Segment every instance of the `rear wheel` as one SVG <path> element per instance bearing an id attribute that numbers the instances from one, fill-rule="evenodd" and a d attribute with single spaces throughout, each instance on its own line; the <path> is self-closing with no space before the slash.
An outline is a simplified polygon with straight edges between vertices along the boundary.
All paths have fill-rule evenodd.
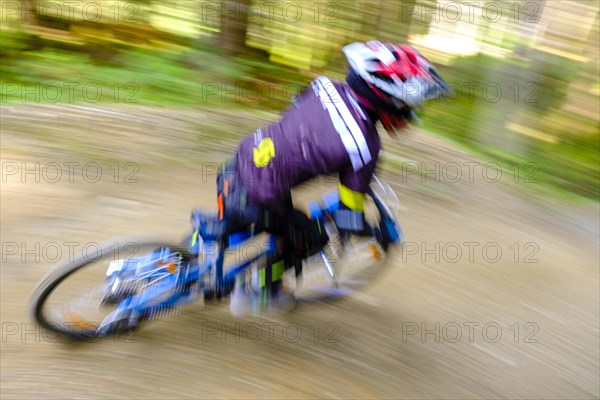
<path id="1" fill-rule="evenodd" d="M 147 316 L 143 315 L 119 315 L 106 326 L 107 317 L 114 312 L 121 301 L 151 286 L 152 282 L 141 286 L 137 280 L 116 282 L 105 279 L 105 274 L 111 263 L 120 260 L 134 261 L 158 249 L 170 249 L 173 255 L 173 262 L 164 263 L 165 273 L 173 273 L 174 268 L 181 268 L 183 264 L 196 258 L 180 247 L 167 245 L 159 240 L 143 238 L 125 238 L 107 243 L 98 247 L 94 254 L 64 264 L 56 268 L 43 279 L 34 292 L 31 302 L 31 311 L 34 318 L 41 326 L 68 338 L 83 339 L 102 336 L 134 329 Z M 98 330 L 104 321 L 103 331 Z"/>

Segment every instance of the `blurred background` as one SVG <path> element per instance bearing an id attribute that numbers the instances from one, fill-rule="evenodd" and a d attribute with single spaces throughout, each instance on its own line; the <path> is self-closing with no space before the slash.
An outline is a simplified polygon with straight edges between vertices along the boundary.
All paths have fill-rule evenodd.
<path id="1" fill-rule="evenodd" d="M 271 2 L 251 1 L 192 1 L 112 0 L 74 3 L 38 0 L 2 1 L 1 76 L 2 103 L 120 103 L 173 107 L 205 107 L 269 111 L 285 109 L 291 98 L 315 77 L 323 74 L 341 79 L 344 75 L 345 61 L 340 48 L 347 43 L 372 39 L 410 43 L 435 62 L 456 93 L 451 99 L 437 102 L 423 111 L 424 129 L 443 135 L 505 167 L 532 162 L 538 166 L 540 186 L 555 194 L 598 199 L 599 161 L 599 17 L 597 1 L 519 1 L 513 0 L 471 2 L 436 0 L 389 1 L 385 0 Z"/>
<path id="2" fill-rule="evenodd" d="M 2 261 L 0 287 L 2 322 L 0 369 L 2 398 L 460 398 L 597 399 L 600 394 L 599 189 L 600 173 L 599 1 L 592 0 L 513 0 L 481 1 L 408 0 L 302 1 L 82 0 L 78 1 L 0 0 L 0 64 Z M 432 60 L 455 91 L 450 98 L 432 102 L 419 112 L 423 124 L 393 139 L 384 133 L 378 176 L 389 182 L 400 199 L 399 220 L 407 236 L 404 250 L 389 254 L 386 275 L 362 292 L 337 303 L 305 304 L 280 319 L 230 317 L 227 303 L 207 309 L 200 302 L 176 318 L 153 321 L 132 335 L 83 345 L 61 343 L 30 320 L 28 299 L 42 277 L 75 251 L 127 234 L 147 233 L 177 241 L 189 228 L 189 211 L 195 207 L 216 210 L 216 169 L 235 149 L 242 136 L 277 118 L 295 96 L 320 74 L 343 80 L 346 64 L 340 48 L 347 43 L 372 39 L 410 43 Z M 303 332 L 298 340 L 264 330 L 258 339 L 235 329 L 271 323 Z M 311 200 L 337 183 L 327 177 L 297 190 L 295 201 Z"/>

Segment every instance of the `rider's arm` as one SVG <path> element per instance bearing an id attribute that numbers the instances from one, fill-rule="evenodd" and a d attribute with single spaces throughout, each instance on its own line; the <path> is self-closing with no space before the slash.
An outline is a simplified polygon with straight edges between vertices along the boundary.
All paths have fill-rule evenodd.
<path id="1" fill-rule="evenodd" d="M 370 230 L 364 219 L 364 201 L 367 190 L 374 171 L 374 163 L 370 163 L 358 171 L 354 171 L 351 167 L 340 172 L 339 195 L 340 193 L 340 207 L 335 216 L 336 224 L 339 229 L 351 232 L 357 234 L 368 233 Z"/>

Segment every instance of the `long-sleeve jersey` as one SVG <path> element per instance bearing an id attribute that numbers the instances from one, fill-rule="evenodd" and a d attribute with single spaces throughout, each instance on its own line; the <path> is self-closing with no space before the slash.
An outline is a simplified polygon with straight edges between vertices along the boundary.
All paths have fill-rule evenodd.
<path id="1" fill-rule="evenodd" d="M 257 204 L 275 212 L 283 213 L 288 211 L 285 207 L 291 195 L 291 188 L 320 175 L 339 173 L 342 202 L 346 203 L 366 192 L 375 169 L 380 147 L 380 141 L 374 122 L 358 104 L 346 84 L 334 82 L 325 77 L 320 77 L 311 82 L 311 87 L 302 93 L 279 121 L 257 130 L 243 139 L 237 151 L 239 177 L 247 190 L 249 198 Z"/>

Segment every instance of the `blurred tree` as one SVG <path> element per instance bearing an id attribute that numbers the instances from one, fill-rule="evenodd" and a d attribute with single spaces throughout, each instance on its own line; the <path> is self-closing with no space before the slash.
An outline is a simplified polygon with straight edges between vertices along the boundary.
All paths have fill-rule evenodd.
<path id="1" fill-rule="evenodd" d="M 381 14 L 380 9 L 380 2 L 377 0 L 365 0 L 367 1 L 362 1 L 356 4 L 357 12 L 360 23 L 361 21 L 359 36 L 360 34 L 359 40 L 370 40 L 375 39 L 378 35 L 378 29 L 380 22 L 380 18 Z"/>
<path id="2" fill-rule="evenodd" d="M 408 42 L 410 28 L 414 13 L 414 10 L 416 6 L 416 0 L 405 0 L 400 2 L 400 6 L 399 17 L 400 24 L 398 24 L 397 37 L 398 42 Z"/>
<path id="3" fill-rule="evenodd" d="M 367 40 L 378 39 L 384 41 L 403 43 L 408 41 L 410 27 L 417 1 L 415 0 L 392 1 L 380 0 L 363 0 L 354 5 L 355 10 L 360 22 L 359 40 Z"/>
<path id="4" fill-rule="evenodd" d="M 248 28 L 248 15 L 251 4 L 251 0 L 225 0 L 220 4 L 221 8 L 221 12 L 220 33 L 218 39 L 218 46 L 231 55 L 237 55 L 248 52 L 249 48 L 246 45 L 246 36 Z"/>
<path id="5" fill-rule="evenodd" d="M 20 0 L 20 6 L 22 21 L 27 24 L 33 26 L 38 24 L 39 18 L 37 10 L 36 0 Z"/>

